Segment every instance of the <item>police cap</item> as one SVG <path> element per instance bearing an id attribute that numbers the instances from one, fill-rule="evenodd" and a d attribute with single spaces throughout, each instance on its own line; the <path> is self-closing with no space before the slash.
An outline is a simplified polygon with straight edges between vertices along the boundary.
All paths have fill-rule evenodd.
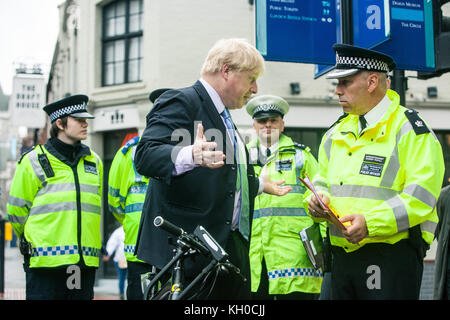
<path id="1" fill-rule="evenodd" d="M 280 116 L 282 117 L 288 112 L 289 108 L 289 104 L 282 98 L 277 96 L 271 95 L 260 95 L 262 96 L 257 96 L 248 101 L 246 108 L 247 111 L 254 120 L 260 119 Z"/>
<path id="2" fill-rule="evenodd" d="M 76 118 L 84 118 L 91 119 L 95 117 L 87 112 L 87 103 L 89 99 L 86 95 L 78 94 L 80 95 L 73 95 L 49 104 L 43 108 L 48 115 L 52 124 L 56 120 L 64 117 L 69 116 Z"/>
<path id="3" fill-rule="evenodd" d="M 363 70 L 381 72 L 387 73 L 395 68 L 395 63 L 392 57 L 380 52 L 346 44 L 335 44 L 333 48 L 336 54 L 336 62 L 335 69 L 326 76 L 327 79 L 336 79 L 349 76 Z"/>

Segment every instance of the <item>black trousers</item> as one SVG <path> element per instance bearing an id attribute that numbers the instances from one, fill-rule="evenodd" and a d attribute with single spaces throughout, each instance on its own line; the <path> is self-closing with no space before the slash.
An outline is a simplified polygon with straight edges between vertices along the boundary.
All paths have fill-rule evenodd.
<path id="1" fill-rule="evenodd" d="M 92 300 L 94 297 L 94 289 L 96 268 L 78 268 L 78 266 L 73 266 L 73 269 L 68 269 L 71 265 L 66 268 L 37 268 L 39 269 L 24 267 L 26 274 L 26 300 Z"/>
<path id="2" fill-rule="evenodd" d="M 378 300 L 392 300 L 396 299 L 407 300 L 415 300 L 419 299 L 420 289 L 423 270 L 423 258 L 419 256 L 417 250 L 413 247 L 408 239 L 399 241 L 394 245 L 381 243 L 368 244 L 353 252 L 347 253 L 340 247 L 332 247 L 333 258 L 332 273 L 332 300 L 347 299 Z"/>
<path id="3" fill-rule="evenodd" d="M 132 262 L 128 261 L 127 289 L 127 300 L 143 300 L 143 291 L 141 279 L 141 275 L 146 273 L 152 271 L 152 266 L 148 264 L 139 262 Z"/>

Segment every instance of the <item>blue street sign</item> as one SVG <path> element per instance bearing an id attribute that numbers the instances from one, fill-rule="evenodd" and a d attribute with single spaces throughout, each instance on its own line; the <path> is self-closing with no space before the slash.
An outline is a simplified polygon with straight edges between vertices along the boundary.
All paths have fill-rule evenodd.
<path id="1" fill-rule="evenodd" d="M 390 39 L 390 11 L 389 0 L 359 0 L 353 2 L 353 44 L 365 48 L 372 48 L 385 42 Z M 335 60 L 333 60 L 331 65 L 315 65 L 314 80 L 321 76 L 332 70 Z M 342 43 L 341 37 L 338 37 L 336 42 Z M 341 25 L 336 25 L 339 30 Z"/>
<path id="2" fill-rule="evenodd" d="M 372 48 L 390 39 L 390 5 L 389 0 L 359 0 L 352 2 L 353 20 L 353 41 L 354 45 L 365 48 Z"/>
<path id="3" fill-rule="evenodd" d="M 392 56 L 397 64 L 397 69 L 404 70 L 429 71 L 434 71 L 435 65 L 434 35 L 433 28 L 433 12 L 431 0 L 419 0 L 397 1 L 391 0 L 391 40 L 376 47 L 374 49 Z"/>
<path id="4" fill-rule="evenodd" d="M 335 56 L 331 46 L 341 40 L 340 7 L 341 0 L 256 0 L 256 46 L 266 60 L 308 63 L 318 64 L 315 71 L 317 77 L 327 72 L 335 62 Z M 371 48 L 391 55 L 396 62 L 398 70 L 434 71 L 435 66 L 432 0 L 353 0 L 353 28 L 354 44 L 362 47 Z"/>
<path id="5" fill-rule="evenodd" d="M 312 1 L 298 0 L 257 0 L 255 4 L 256 6 L 256 46 L 266 60 L 312 63 L 332 64 L 330 63 L 335 60 L 334 52 L 330 49 L 336 41 L 337 32 L 336 27 L 336 0 L 316 0 Z"/>
<path id="6" fill-rule="evenodd" d="M 353 44 L 357 46 L 370 49 L 387 41 L 390 39 L 390 19 L 389 0 L 359 0 L 353 2 Z M 325 74 L 333 69 L 333 65 L 319 65 L 314 66 L 314 80 Z M 340 35 L 335 42 L 342 43 Z M 340 30 L 340 25 L 335 26 Z M 331 62 L 334 66 L 335 59 Z"/>

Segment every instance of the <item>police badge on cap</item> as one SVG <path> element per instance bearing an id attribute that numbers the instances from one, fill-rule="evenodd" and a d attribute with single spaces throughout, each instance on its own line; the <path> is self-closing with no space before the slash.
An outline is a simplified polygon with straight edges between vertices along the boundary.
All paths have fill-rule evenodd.
<path id="1" fill-rule="evenodd" d="M 69 116 L 76 118 L 84 118 L 91 119 L 95 117 L 87 112 L 87 103 L 89 99 L 88 96 L 79 94 L 81 95 L 74 95 L 57 101 L 47 105 L 43 108 L 50 118 L 51 123 L 55 122 L 56 120 L 64 117 Z"/>
<path id="2" fill-rule="evenodd" d="M 246 108 L 247 111 L 255 120 L 279 116 L 283 117 L 287 113 L 289 109 L 289 104 L 282 98 L 277 96 L 269 95 L 260 95 L 262 96 L 257 96 L 248 101 Z"/>
<path id="3" fill-rule="evenodd" d="M 375 51 L 346 44 L 336 44 L 332 47 L 336 53 L 336 62 L 335 69 L 326 76 L 327 79 L 336 79 L 349 76 L 363 70 L 388 73 L 395 68 L 395 64 L 393 58 L 388 55 Z"/>

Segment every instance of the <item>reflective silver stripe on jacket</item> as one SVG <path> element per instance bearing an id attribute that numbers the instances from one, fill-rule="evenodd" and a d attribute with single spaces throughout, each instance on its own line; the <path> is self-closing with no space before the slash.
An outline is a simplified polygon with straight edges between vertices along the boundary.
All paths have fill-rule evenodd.
<path id="1" fill-rule="evenodd" d="M 46 177 L 44 172 L 37 158 L 37 152 L 35 148 L 34 150 L 30 151 L 28 155 L 28 159 L 29 159 L 33 169 L 37 177 L 41 182 L 45 187 L 46 183 Z"/>
<path id="2" fill-rule="evenodd" d="M 38 191 L 37 196 L 40 196 L 44 194 L 54 193 L 57 192 L 76 191 L 76 188 L 75 183 L 63 183 L 59 184 L 49 184 L 42 188 Z M 95 194 L 99 194 L 99 186 L 90 185 L 84 184 L 80 184 L 80 191 L 82 192 Z"/>
<path id="3" fill-rule="evenodd" d="M 307 214 L 304 208 L 296 208 L 276 207 L 272 207 L 268 208 L 262 208 L 254 211 L 253 219 L 256 219 L 264 217 L 281 216 L 307 216 Z"/>
<path id="4" fill-rule="evenodd" d="M 301 150 L 297 150 L 296 148 L 294 157 L 295 161 L 295 171 L 296 177 L 299 177 L 300 175 L 300 173 L 303 167 L 304 161 L 303 157 L 303 153 Z M 296 178 L 297 184 L 302 183 Z"/>
<path id="5" fill-rule="evenodd" d="M 420 227 L 421 231 L 425 231 L 430 233 L 435 234 L 436 226 L 437 228 L 437 223 L 432 221 L 427 220 L 427 221 L 424 222 L 420 224 Z"/>
<path id="6" fill-rule="evenodd" d="M 292 188 L 292 190 L 288 192 L 290 193 L 297 193 L 304 194 L 306 190 L 306 187 L 301 184 L 301 181 L 300 184 L 293 185 L 291 184 L 283 184 L 286 186 L 291 186 Z"/>
<path id="7" fill-rule="evenodd" d="M 31 208 L 33 202 L 18 198 L 10 195 L 8 199 L 8 204 L 10 204 L 10 205 L 22 208 L 27 208 L 27 209 Z"/>
<path id="8" fill-rule="evenodd" d="M 46 214 L 49 213 L 65 211 L 77 211 L 77 202 L 60 202 L 58 203 L 52 203 L 38 206 L 34 206 L 30 211 L 30 215 Z M 99 214 L 101 210 L 100 206 L 95 205 L 87 203 L 81 203 L 81 212 L 89 212 Z"/>
<path id="9" fill-rule="evenodd" d="M 336 126 L 334 126 L 325 133 L 326 137 L 323 146 L 328 162 L 330 159 L 330 157 L 331 149 L 333 141 L 331 137 L 333 133 L 336 128 Z"/>
<path id="10" fill-rule="evenodd" d="M 396 136 L 396 143 L 387 166 L 382 180 L 380 186 L 384 187 L 391 188 L 394 182 L 400 167 L 398 149 L 398 145 L 400 140 L 402 136 L 413 130 L 411 123 L 407 120 L 401 127 Z"/>
<path id="11" fill-rule="evenodd" d="M 8 199 L 8 204 L 12 206 L 15 206 L 21 208 L 27 209 L 27 214 L 28 212 L 32 205 L 32 202 L 19 198 L 10 195 Z M 22 225 L 26 223 L 28 216 L 28 214 L 24 216 L 19 216 L 8 214 L 7 215 L 7 220 L 12 223 L 17 223 L 22 224 Z"/>
<path id="12" fill-rule="evenodd" d="M 422 202 L 426 204 L 434 209 L 436 205 L 437 201 L 436 197 L 427 190 L 419 185 L 415 184 L 413 184 L 406 186 L 403 190 L 403 192 L 412 196 Z"/>
<path id="13" fill-rule="evenodd" d="M 410 224 L 407 210 L 405 205 L 400 196 L 400 191 L 380 187 L 353 185 L 338 185 L 334 184 L 330 186 L 331 196 L 340 197 L 346 197 L 362 199 L 368 199 L 384 201 L 390 206 L 393 211 L 397 224 L 398 233 L 399 232 L 405 231 L 410 228 Z M 413 184 L 404 188 L 403 192 L 413 197 L 434 209 L 437 199 L 429 192 L 421 186 Z M 429 221 L 424 222 L 423 230 L 431 230 L 433 222 Z"/>
<path id="14" fill-rule="evenodd" d="M 22 224 L 22 225 L 26 223 L 28 216 L 17 216 L 8 214 L 7 216 L 7 220 L 11 223 L 17 223 Z"/>

